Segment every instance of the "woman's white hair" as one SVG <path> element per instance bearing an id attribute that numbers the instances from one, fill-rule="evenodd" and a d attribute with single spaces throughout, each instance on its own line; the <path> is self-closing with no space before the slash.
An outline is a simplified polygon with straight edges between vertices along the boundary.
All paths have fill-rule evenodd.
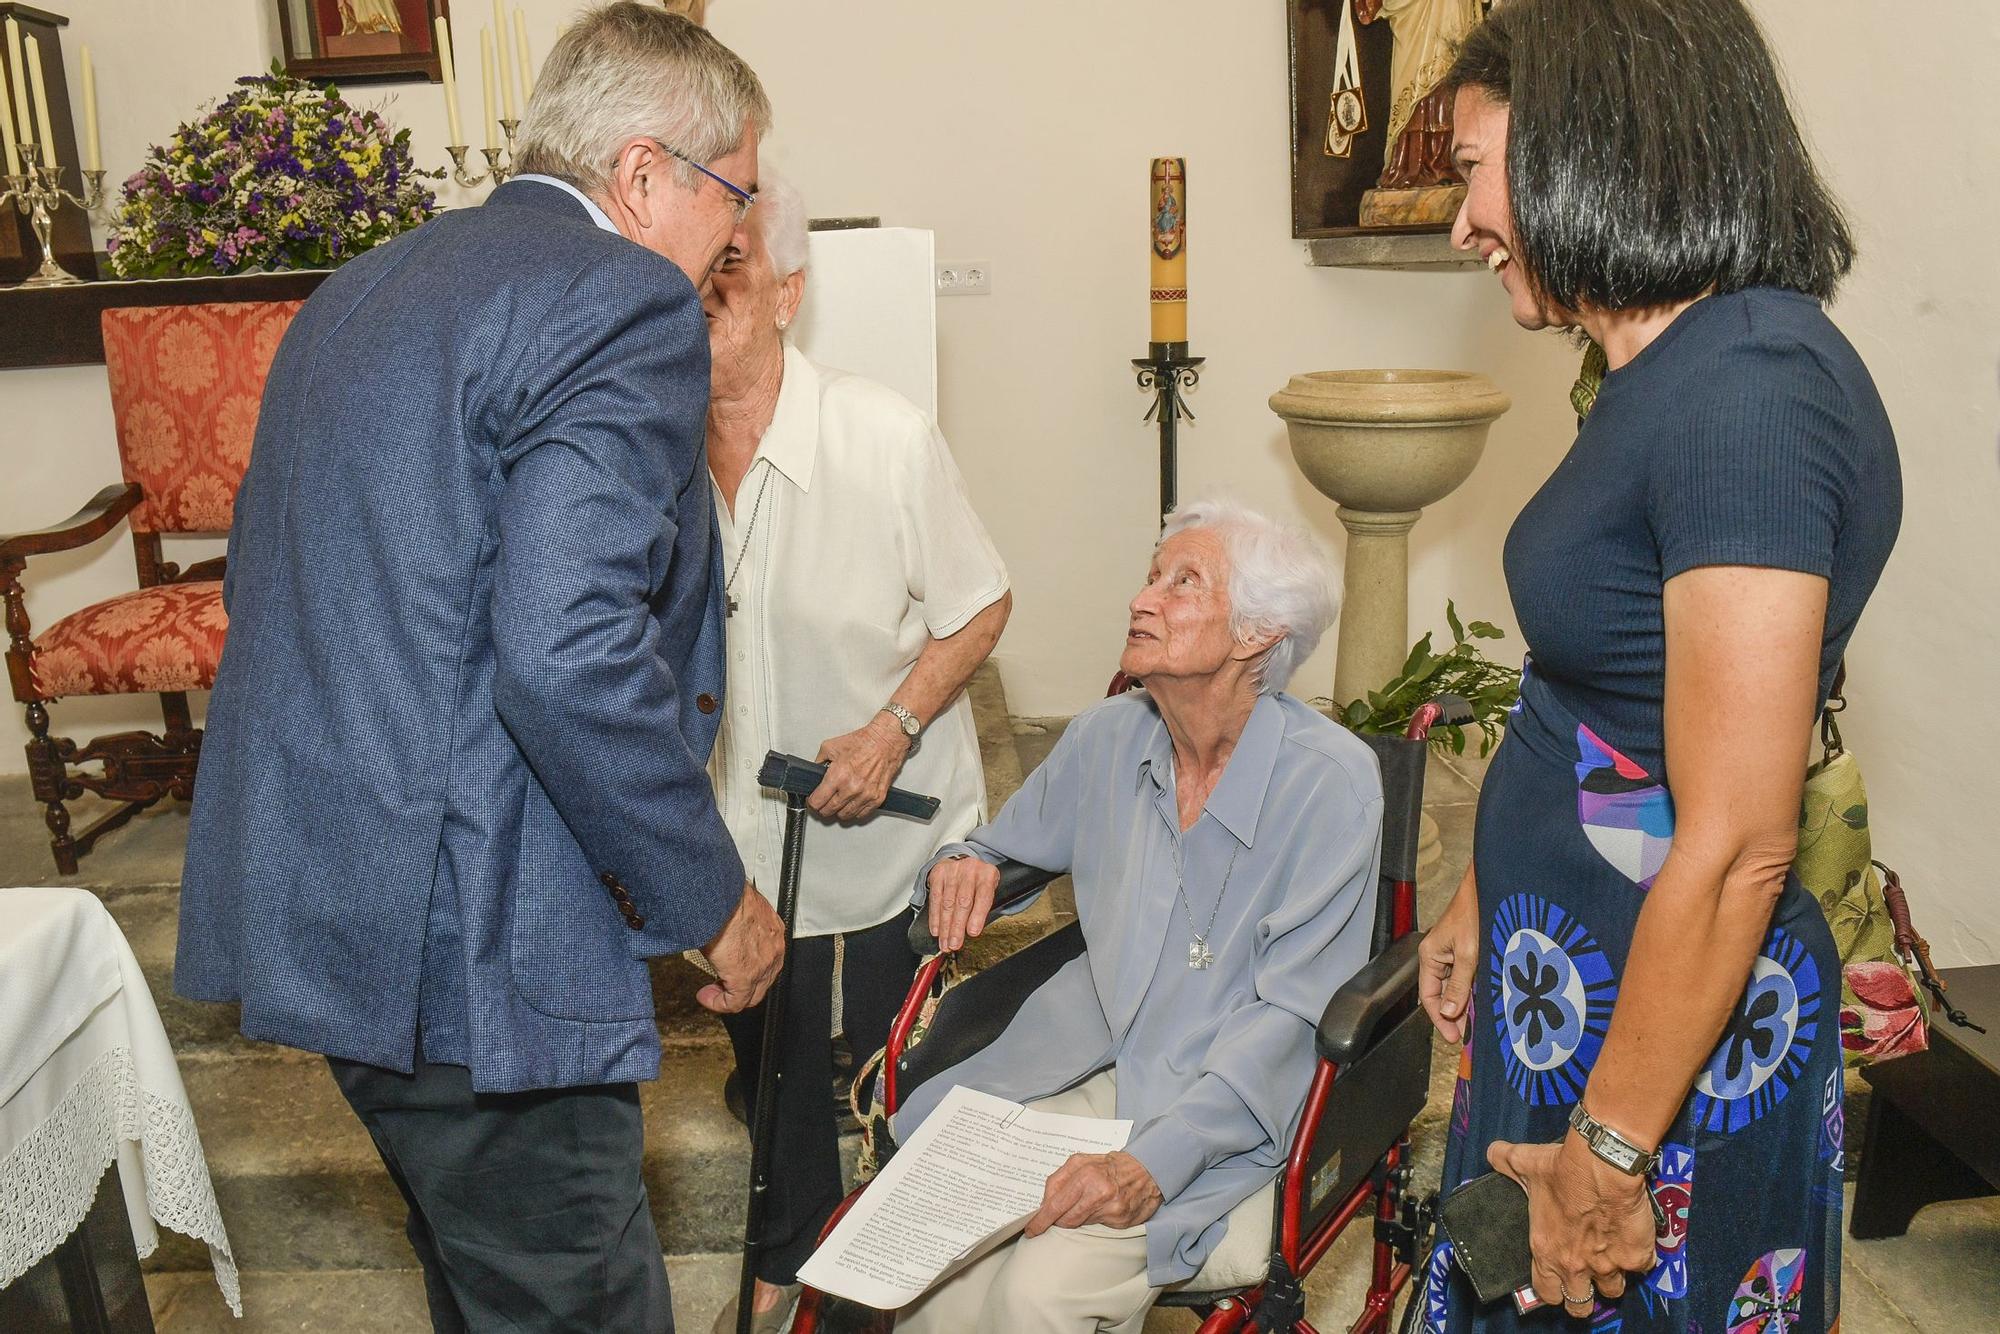
<path id="1" fill-rule="evenodd" d="M 809 231 L 804 204 L 797 190 L 785 177 L 760 162 L 758 199 L 750 216 L 759 228 L 774 276 L 780 281 L 808 267 Z"/>
<path id="2" fill-rule="evenodd" d="M 561 34 L 541 69 L 519 133 L 518 171 L 557 177 L 586 192 L 602 189 L 608 182 L 617 149 L 634 137 L 650 137 L 702 164 L 740 148 L 746 124 L 766 133 L 771 119 L 770 103 L 756 75 L 741 58 L 696 23 L 653 4 L 621 0 L 587 12 Z M 703 178 L 686 161 L 675 161 L 675 174 L 684 186 L 697 187 Z"/>
<path id="3" fill-rule="evenodd" d="M 1340 612 L 1337 570 L 1332 560 L 1304 529 L 1282 524 L 1231 499 L 1203 499 L 1178 507 L 1163 526 L 1160 542 L 1187 531 L 1211 530 L 1223 541 L 1229 562 L 1230 631 L 1240 642 L 1274 634 L 1280 637 L 1254 667 L 1259 692 L 1272 695 L 1283 690 Z"/>

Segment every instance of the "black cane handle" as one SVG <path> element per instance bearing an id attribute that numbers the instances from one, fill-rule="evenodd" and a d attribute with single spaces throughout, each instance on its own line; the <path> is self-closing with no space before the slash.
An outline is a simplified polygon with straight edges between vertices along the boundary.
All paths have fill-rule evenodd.
<path id="1" fill-rule="evenodd" d="M 828 766 L 772 750 L 768 752 L 757 777 L 760 785 L 798 796 L 808 795 L 817 788 L 825 776 Z M 939 798 L 891 786 L 880 807 L 881 810 L 926 821 L 934 817 L 940 805 Z"/>

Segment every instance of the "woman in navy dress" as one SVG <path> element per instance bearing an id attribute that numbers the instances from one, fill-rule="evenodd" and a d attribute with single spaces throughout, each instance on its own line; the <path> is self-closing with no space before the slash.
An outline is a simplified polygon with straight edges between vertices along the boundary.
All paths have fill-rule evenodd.
<path id="1" fill-rule="evenodd" d="M 1530 653 L 1519 706 L 1483 788 L 1472 869 L 1423 946 L 1423 1003 L 1442 1032 L 1465 1044 L 1445 1169 L 1447 1187 L 1496 1168 L 1528 1188 L 1535 1295 L 1551 1309 L 1521 1316 L 1511 1302 L 1481 1309 L 1441 1244 L 1423 1293 L 1431 1329 L 1497 1331 L 1571 1324 L 1596 1330 L 1820 1334 L 1838 1325 L 1842 1067 L 1838 1029 L 1839 961 L 1818 906 L 1789 873 L 1812 726 L 1900 524 L 1901 482 L 1892 431 L 1865 365 L 1820 309 L 1853 259 L 1849 233 L 1804 150 L 1763 37 L 1739 0 L 1512 0 L 1469 38 L 1456 63 L 1454 155 L 1469 187 L 1453 241 L 1487 261 L 1523 327 L 1581 329 L 1605 349 L 1609 372 L 1571 451 L 1519 517 L 1506 542 L 1505 573 Z"/>

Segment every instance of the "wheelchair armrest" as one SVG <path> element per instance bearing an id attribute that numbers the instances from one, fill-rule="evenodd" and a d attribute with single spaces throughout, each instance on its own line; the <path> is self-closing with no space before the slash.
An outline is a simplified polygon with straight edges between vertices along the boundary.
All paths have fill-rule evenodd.
<path id="1" fill-rule="evenodd" d="M 1009 859 L 998 864 L 1000 877 L 988 921 L 1007 907 L 1026 899 L 1066 873 L 1032 866 Z M 930 930 L 925 912 L 921 908 L 914 917 L 908 930 L 908 941 L 912 950 L 921 958 L 938 952 L 937 942 Z"/>
<path id="2" fill-rule="evenodd" d="M 1317 1029 L 1316 1044 L 1320 1058 L 1345 1067 L 1364 1054 L 1388 1022 L 1414 1001 L 1418 975 L 1418 946 L 1422 934 L 1413 932 L 1396 941 L 1355 973 L 1337 992 L 1328 1004 Z"/>
<path id="3" fill-rule="evenodd" d="M 28 557 L 68 550 L 87 545 L 101 538 L 140 503 L 143 494 L 139 484 L 128 482 L 104 488 L 73 516 L 54 526 L 23 533 L 0 535 L 0 560 L 24 560 Z"/>

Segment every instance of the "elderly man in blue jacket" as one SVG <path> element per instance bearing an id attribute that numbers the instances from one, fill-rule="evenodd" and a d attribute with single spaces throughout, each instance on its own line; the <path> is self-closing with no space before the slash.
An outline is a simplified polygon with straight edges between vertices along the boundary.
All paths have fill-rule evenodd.
<path id="1" fill-rule="evenodd" d="M 710 353 L 699 292 L 748 212 L 769 104 L 753 71 L 702 29 L 655 6 L 621 2 L 582 16 L 551 52 L 525 117 L 518 175 L 480 207 L 451 212 L 343 267 L 304 305 L 276 356 L 231 536 L 225 596 L 233 625 L 212 702 L 184 877 L 176 989 L 193 999 L 240 1000 L 244 1034 L 323 1053 L 405 1198 L 436 1329 L 671 1330 L 667 1281 L 643 1183 L 637 1081 L 656 1077 L 661 1056 L 645 959 L 701 946 L 719 977 L 698 999 L 722 1012 L 755 1004 L 782 962 L 782 928 L 749 886 L 705 778 L 724 679 L 719 567 L 703 450 Z"/>

